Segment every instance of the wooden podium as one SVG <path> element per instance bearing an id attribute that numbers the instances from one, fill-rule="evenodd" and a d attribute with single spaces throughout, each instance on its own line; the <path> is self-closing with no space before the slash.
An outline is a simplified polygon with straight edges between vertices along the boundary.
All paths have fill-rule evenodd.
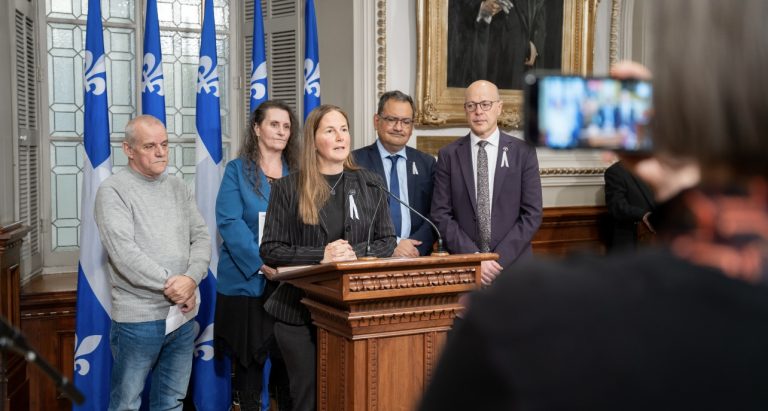
<path id="1" fill-rule="evenodd" d="M 288 271 L 282 268 L 275 278 L 289 282 L 307 292 L 308 296 L 302 300 L 311 312 L 313 322 L 317 327 L 317 410 L 411 410 L 416 406 L 430 377 L 455 316 L 462 308 L 458 301 L 459 295 L 477 288 L 480 283 L 480 261 L 498 259 L 496 253 L 410 258 L 391 258 L 316 265 Z"/>

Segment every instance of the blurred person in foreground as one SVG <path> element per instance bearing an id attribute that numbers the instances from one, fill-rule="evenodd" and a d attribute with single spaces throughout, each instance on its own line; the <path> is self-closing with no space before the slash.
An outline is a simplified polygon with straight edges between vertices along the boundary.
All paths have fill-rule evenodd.
<path id="1" fill-rule="evenodd" d="M 264 264 L 259 254 L 261 220 L 267 209 L 272 184 L 297 166 L 299 153 L 298 123 L 292 109 L 282 101 L 269 100 L 262 103 L 252 112 L 239 157 L 228 162 L 217 198 L 216 209 L 217 224 L 222 241 L 218 270 L 216 309 L 215 346 L 218 354 L 230 354 L 233 359 L 234 370 L 232 380 L 235 401 L 242 411 L 263 409 L 262 388 L 268 385 L 277 395 L 280 410 L 291 410 L 284 365 L 272 334 L 273 320 L 264 310 L 264 303 L 277 286 L 276 282 L 267 280 L 264 273 L 275 269 Z M 271 365 L 264 376 L 267 357 Z"/>
<path id="2" fill-rule="evenodd" d="M 357 167 L 350 156 L 351 138 L 347 114 L 338 107 L 330 105 L 320 105 L 310 113 L 305 123 L 299 170 L 273 184 L 260 251 L 264 264 L 273 267 L 351 261 L 366 254 L 369 229 L 373 229 L 369 248 L 375 257 L 390 257 L 396 245 L 394 230 L 386 205 L 386 195 L 374 187 L 385 183 L 374 173 Z M 265 303 L 265 310 L 276 319 L 273 330 L 287 368 L 293 411 L 315 409 L 316 367 L 315 329 L 311 324 L 309 311 L 300 301 L 305 295 L 304 291 L 284 281 Z M 272 272 L 265 272 L 269 278 Z"/>
<path id="3" fill-rule="evenodd" d="M 659 246 L 638 252 L 607 257 L 572 257 L 564 261 L 534 262 L 499 277 L 494 286 L 475 295 L 464 322 L 449 341 L 421 405 L 421 410 L 495 409 L 622 409 L 768 409 L 768 160 L 768 104 L 764 79 L 768 64 L 768 2 L 757 0 L 726 2 L 714 0 L 658 0 L 655 5 L 655 80 L 654 156 L 638 162 L 633 169 L 653 187 L 660 202 Z M 644 74 L 638 66 L 622 65 L 612 70 L 616 77 Z"/>

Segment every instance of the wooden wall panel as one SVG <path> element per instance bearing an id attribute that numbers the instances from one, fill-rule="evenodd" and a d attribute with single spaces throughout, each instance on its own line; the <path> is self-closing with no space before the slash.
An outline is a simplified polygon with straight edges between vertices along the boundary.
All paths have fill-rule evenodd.
<path id="1" fill-rule="evenodd" d="M 21 328 L 31 345 L 53 366 L 71 380 L 73 375 L 75 321 L 76 278 L 74 273 L 42 276 L 34 279 L 22 289 L 21 318 Z M 34 366 L 28 365 L 29 383 L 29 411 L 71 410 L 71 402 L 60 395 L 51 381 Z"/>
<path id="2" fill-rule="evenodd" d="M 20 305 L 21 293 L 20 289 L 21 261 L 21 250 L 24 236 L 31 230 L 20 223 L 14 223 L 0 228 L 0 315 L 14 327 L 19 328 L 20 324 Z M 24 359 L 17 355 L 0 352 L 0 407 L 9 410 L 21 410 L 29 408 L 28 402 L 29 382 Z"/>
<path id="3" fill-rule="evenodd" d="M 532 242 L 534 254 L 538 256 L 544 255 L 549 256 L 562 256 L 570 252 L 584 250 L 604 253 L 606 248 L 608 215 L 604 206 L 585 206 L 583 207 L 557 207 L 545 208 L 542 223 Z"/>

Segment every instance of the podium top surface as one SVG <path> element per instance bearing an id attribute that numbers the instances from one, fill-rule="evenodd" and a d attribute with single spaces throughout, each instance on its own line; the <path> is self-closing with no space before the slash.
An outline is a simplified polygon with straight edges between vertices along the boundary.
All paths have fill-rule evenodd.
<path id="1" fill-rule="evenodd" d="M 330 272 L 345 272 L 380 269 L 412 268 L 430 266 L 461 265 L 472 264 L 487 260 L 495 260 L 500 257 L 495 253 L 475 253 L 473 254 L 459 254 L 443 256 L 397 257 L 380 258 L 368 260 L 361 259 L 350 261 L 299 266 L 278 267 L 277 274 L 271 279 L 279 281 L 287 281 Z"/>

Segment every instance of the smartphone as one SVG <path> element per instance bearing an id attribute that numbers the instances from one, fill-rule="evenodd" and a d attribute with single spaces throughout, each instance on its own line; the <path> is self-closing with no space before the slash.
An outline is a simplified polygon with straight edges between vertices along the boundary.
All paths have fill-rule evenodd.
<path id="1" fill-rule="evenodd" d="M 567 75 L 529 74 L 525 78 L 525 138 L 535 145 L 555 149 L 607 149 L 628 152 L 649 152 L 653 149 L 649 128 L 652 110 L 652 88 L 650 82 L 639 80 L 619 80 L 607 77 L 587 77 Z"/>

